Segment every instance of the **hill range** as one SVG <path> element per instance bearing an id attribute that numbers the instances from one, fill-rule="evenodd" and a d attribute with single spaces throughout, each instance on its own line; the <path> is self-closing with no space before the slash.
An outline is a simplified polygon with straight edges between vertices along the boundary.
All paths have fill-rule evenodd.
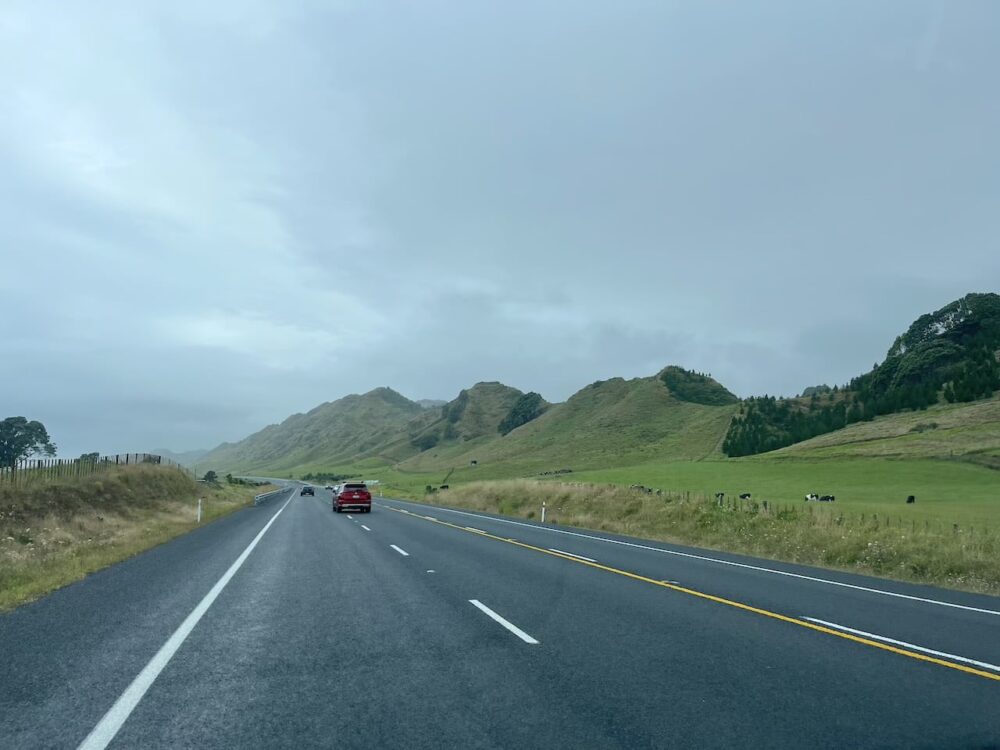
<path id="1" fill-rule="evenodd" d="M 1000 403 L 994 394 L 1000 386 L 1000 295 L 971 293 L 933 313 L 922 316 L 894 341 L 883 362 L 843 386 L 813 386 L 794 398 L 759 397 L 741 400 L 709 376 L 669 365 L 654 376 L 593 382 L 562 403 L 550 404 L 540 396 L 495 382 L 476 383 L 448 402 L 412 401 L 386 386 L 341 398 L 267 427 L 237 443 L 225 443 L 197 459 L 196 469 L 238 473 L 277 474 L 372 470 L 380 466 L 413 475 L 476 466 L 478 476 L 523 476 L 677 461 L 731 460 L 740 455 L 791 459 L 848 456 L 945 458 L 1000 467 Z"/>

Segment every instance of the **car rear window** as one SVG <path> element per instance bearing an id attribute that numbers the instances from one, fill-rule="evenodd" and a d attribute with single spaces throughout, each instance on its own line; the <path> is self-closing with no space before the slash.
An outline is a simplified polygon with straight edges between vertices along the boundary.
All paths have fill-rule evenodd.
<path id="1" fill-rule="evenodd" d="M 361 490 L 368 489 L 366 485 L 362 483 L 352 483 L 354 484 L 349 483 L 342 486 L 344 490 Z"/>

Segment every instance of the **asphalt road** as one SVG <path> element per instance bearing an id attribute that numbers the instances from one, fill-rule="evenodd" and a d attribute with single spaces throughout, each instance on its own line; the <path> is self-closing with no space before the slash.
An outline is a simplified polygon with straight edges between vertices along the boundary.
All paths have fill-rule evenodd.
<path id="1" fill-rule="evenodd" d="M 283 496 L 225 518 L 0 617 L 0 748 L 458 747 L 633 748 L 687 747 L 1000 748 L 1000 600 L 566 528 L 378 499 L 372 514 L 333 515 L 328 492 L 318 489 L 315 497 Z"/>

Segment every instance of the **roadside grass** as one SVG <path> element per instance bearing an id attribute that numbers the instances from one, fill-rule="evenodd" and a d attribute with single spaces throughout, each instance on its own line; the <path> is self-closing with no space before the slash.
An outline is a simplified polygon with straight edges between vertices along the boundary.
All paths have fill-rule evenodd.
<path id="1" fill-rule="evenodd" d="M 273 488 L 222 484 L 215 486 L 196 482 L 178 468 L 140 465 L 86 478 L 42 480 L 18 487 L 0 486 L 0 611 L 10 609 L 173 538 L 197 527 L 197 498 L 203 498 L 202 524 L 252 504 L 254 495 Z"/>
<path id="2" fill-rule="evenodd" d="M 763 510 L 762 503 L 729 502 L 721 507 L 711 497 L 700 493 L 675 492 L 658 495 L 619 486 L 532 480 L 510 480 L 472 483 L 419 498 L 423 501 L 529 519 L 538 519 L 543 500 L 547 506 L 547 522 L 721 550 L 890 578 L 991 594 L 1000 594 L 1000 530 L 954 531 L 883 525 L 879 520 L 839 520 L 834 513 L 818 512 L 802 503 L 792 508 Z"/>

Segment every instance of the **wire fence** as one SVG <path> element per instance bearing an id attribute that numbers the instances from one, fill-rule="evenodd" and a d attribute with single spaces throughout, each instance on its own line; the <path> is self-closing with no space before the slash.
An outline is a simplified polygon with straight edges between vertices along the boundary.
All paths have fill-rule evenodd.
<path id="1" fill-rule="evenodd" d="M 144 465 L 155 465 L 172 466 L 192 475 L 190 469 L 176 462 L 156 454 L 142 453 L 128 453 L 103 456 L 92 455 L 74 459 L 64 459 L 50 458 L 21 460 L 12 465 L 0 467 L 0 484 L 19 484 L 41 479 L 74 478 L 109 472 L 120 468 Z"/>

